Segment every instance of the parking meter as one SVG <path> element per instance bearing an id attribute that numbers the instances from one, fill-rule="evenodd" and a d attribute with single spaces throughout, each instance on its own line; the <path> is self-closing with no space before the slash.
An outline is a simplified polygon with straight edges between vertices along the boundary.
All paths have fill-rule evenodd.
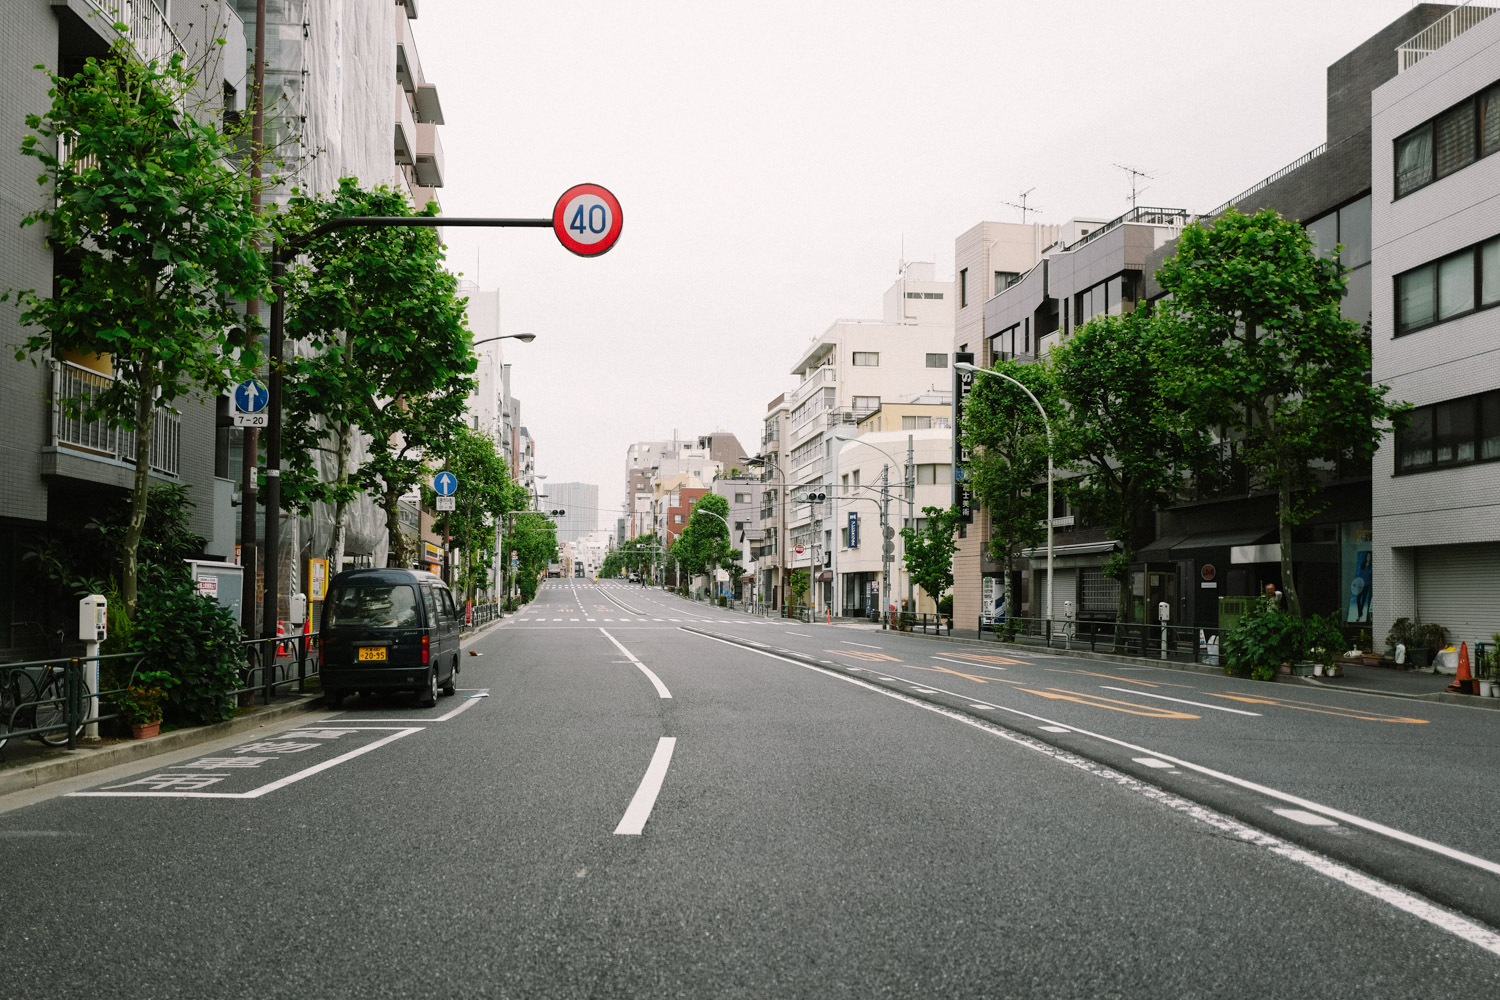
<path id="1" fill-rule="evenodd" d="M 98 643 L 107 639 L 107 600 L 103 595 L 91 594 L 81 600 L 79 606 L 79 626 L 78 639 L 86 643 Z"/>
<path id="2" fill-rule="evenodd" d="M 1163 601 L 1158 603 L 1158 618 L 1160 623 L 1164 625 L 1169 623 L 1171 618 L 1171 610 L 1169 602 Z"/>
<path id="3" fill-rule="evenodd" d="M 301 625 L 305 622 L 307 614 L 307 595 L 300 593 L 290 595 L 289 614 L 289 621 L 295 625 Z"/>

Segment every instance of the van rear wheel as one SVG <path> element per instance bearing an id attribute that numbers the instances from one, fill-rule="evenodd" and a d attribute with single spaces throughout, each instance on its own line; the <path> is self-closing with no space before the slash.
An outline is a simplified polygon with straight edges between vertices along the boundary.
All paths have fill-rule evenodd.
<path id="1" fill-rule="evenodd" d="M 449 677 L 445 683 L 441 686 L 441 693 L 445 696 L 452 696 L 456 694 L 456 682 L 459 671 L 458 659 L 455 657 Z"/>
<path id="2" fill-rule="evenodd" d="M 427 674 L 427 683 L 425 689 L 419 690 L 417 698 L 417 702 L 420 707 L 434 707 L 437 703 L 438 695 L 437 666 L 434 664 Z"/>

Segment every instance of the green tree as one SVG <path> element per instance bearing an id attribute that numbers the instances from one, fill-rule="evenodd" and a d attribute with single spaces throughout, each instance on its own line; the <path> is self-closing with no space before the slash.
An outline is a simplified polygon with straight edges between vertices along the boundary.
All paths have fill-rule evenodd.
<path id="1" fill-rule="evenodd" d="M 1366 461 L 1405 408 L 1387 401 L 1388 387 L 1371 384 L 1369 339 L 1358 323 L 1342 318 L 1340 307 L 1347 275 L 1339 260 L 1318 255 L 1303 227 L 1268 209 L 1250 217 L 1231 210 L 1209 227 L 1195 223 L 1184 230 L 1175 254 L 1161 267 L 1156 278 L 1170 297 L 1160 309 L 1168 351 L 1179 360 L 1172 395 L 1181 400 L 1187 418 L 1198 426 L 1216 429 L 1221 442 L 1234 446 L 1251 477 L 1251 486 L 1276 492 L 1283 585 L 1290 613 L 1302 614 L 1293 575 L 1292 528 L 1313 512 L 1312 498 L 1329 466 L 1346 461 Z"/>
<path id="2" fill-rule="evenodd" d="M 1116 620 L 1127 623 L 1133 615 L 1129 570 L 1136 557 L 1138 525 L 1180 486 L 1203 436 L 1183 416 L 1170 391 L 1185 380 L 1173 377 L 1176 361 L 1164 347 L 1156 319 L 1142 310 L 1120 317 L 1102 316 L 1089 322 L 1051 352 L 1049 359 L 1056 398 L 1060 402 L 1054 424 L 1056 460 L 1078 475 L 1066 481 L 1068 495 L 1089 522 L 1105 527 L 1122 548 L 1105 563 L 1104 574 L 1120 583 Z"/>
<path id="3" fill-rule="evenodd" d="M 707 493 L 694 504 L 685 528 L 673 544 L 671 550 L 679 565 L 689 576 L 707 573 L 712 578 L 716 569 L 730 560 L 731 547 L 727 519 L 730 513 L 729 501 L 718 493 Z"/>
<path id="4" fill-rule="evenodd" d="M 121 593 L 128 611 L 136 607 L 138 588 L 138 551 L 147 515 L 151 446 L 157 410 L 174 410 L 194 390 L 215 395 L 254 372 L 257 344 L 237 303 L 266 295 L 269 269 L 256 248 L 262 225 L 252 209 L 250 181 L 231 166 L 233 143 L 212 123 L 189 114 L 199 80 L 178 52 L 165 64 L 141 62 L 127 43 L 119 43 L 105 59 L 89 59 L 74 78 L 51 75 L 50 109 L 28 116 L 21 152 L 42 165 L 39 183 L 50 189 L 45 205 L 25 215 L 22 225 L 45 224 L 54 249 L 74 263 L 57 281 L 57 294 L 19 291 L 22 323 L 41 329 L 21 344 L 16 357 L 92 356 L 108 360 L 115 377 L 104 389 L 62 402 L 73 413 L 136 434 L 131 505 L 122 546 Z"/>
<path id="5" fill-rule="evenodd" d="M 455 276 L 444 269 L 442 245 L 431 227 L 351 227 L 326 233 L 309 244 L 303 263 L 288 276 L 287 333 L 310 351 L 287 362 L 283 495 L 287 506 L 305 512 L 315 501 L 334 505 L 333 559 L 342 556 L 346 510 L 362 490 L 377 498 L 385 513 L 391 566 L 410 563 L 399 524 L 399 498 L 415 489 L 428 469 L 425 456 L 444 453 L 459 430 L 476 363 Z M 279 225 L 286 238 L 305 234 L 329 219 L 354 216 L 405 216 L 433 214 L 435 205 L 415 214 L 400 192 L 381 186 L 363 190 L 354 178 L 344 178 L 330 196 L 293 198 Z M 326 480 L 318 473 L 315 452 L 334 454 L 334 476 Z M 364 461 L 353 462 L 356 435 L 366 444 Z"/>
<path id="6" fill-rule="evenodd" d="M 447 520 L 448 530 L 459 552 L 459 563 L 456 576 L 457 589 L 472 601 L 478 589 L 489 579 L 495 540 L 495 522 L 506 510 L 519 508 L 528 499 L 525 489 L 510 480 L 508 466 L 490 436 L 461 424 L 457 429 L 447 450 L 446 469 L 456 476 L 459 484 L 454 510 Z M 430 501 L 436 498 L 429 485 L 423 485 L 423 496 Z"/>
<path id="7" fill-rule="evenodd" d="M 507 529 L 505 546 L 518 552 L 517 586 L 523 602 L 529 602 L 535 597 L 538 577 L 545 572 L 548 565 L 558 559 L 559 551 L 556 535 L 556 525 L 542 512 L 522 512 L 511 516 Z M 571 566 L 567 572 L 571 576 Z"/>
<path id="8" fill-rule="evenodd" d="M 904 561 L 912 580 L 937 603 L 952 586 L 954 578 L 952 557 L 957 550 L 956 534 L 961 515 L 957 508 L 923 507 L 925 523 L 919 530 L 909 525 L 901 528 L 901 534 L 904 541 Z"/>
<path id="9" fill-rule="evenodd" d="M 991 521 L 989 544 L 992 556 L 1002 563 L 1007 587 L 1011 578 L 1015 551 L 1023 547 L 1037 545 L 1046 535 L 1046 491 L 1037 485 L 1045 481 L 1047 466 L 1047 432 L 1035 404 L 1020 389 L 1002 379 L 978 375 L 965 405 L 962 431 L 971 459 L 967 472 L 976 501 L 988 511 Z M 1051 415 L 1057 412 L 1051 400 L 1051 372 L 1046 362 L 1024 363 L 1004 359 L 992 367 L 1029 388 Z M 1017 601 L 1010 601 L 1013 616 L 1020 610 Z"/>

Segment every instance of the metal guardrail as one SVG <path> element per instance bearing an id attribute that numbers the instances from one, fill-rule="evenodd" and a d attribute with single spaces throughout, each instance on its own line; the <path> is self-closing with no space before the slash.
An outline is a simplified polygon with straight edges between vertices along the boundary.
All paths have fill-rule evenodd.
<path id="1" fill-rule="evenodd" d="M 320 633 L 310 632 L 270 638 L 243 640 L 246 666 L 241 671 L 241 687 L 230 693 L 237 697 L 258 694 L 270 705 L 278 689 L 296 684 L 298 693 L 305 692 L 307 678 L 319 676 L 318 664 L 314 654 Z"/>
<path id="2" fill-rule="evenodd" d="M 1216 217 L 1247 198 L 1310 162 L 1327 151 L 1326 141 L 1277 171 L 1241 192 L 1216 208 L 1205 214 L 1204 218 Z"/>
<path id="3" fill-rule="evenodd" d="M 937 635 L 951 635 L 952 629 L 951 616 L 901 611 L 889 611 L 882 625 L 884 629 L 908 632 L 918 632 Z"/>
<path id="4" fill-rule="evenodd" d="M 1465 1 L 1397 47 L 1398 72 L 1404 72 L 1496 12 L 1497 8 L 1471 6 L 1470 0 Z"/>
<path id="5" fill-rule="evenodd" d="M 90 692 L 87 681 L 89 664 L 131 659 L 136 661 L 131 673 L 132 679 L 144 656 L 141 652 L 87 657 L 56 657 L 0 665 L 0 746 L 12 739 L 36 738 L 53 745 L 75 748 L 78 734 L 85 724 L 117 718 L 120 714 L 114 701 L 126 688 L 120 687 Z M 65 734 L 65 739 L 56 739 L 57 734 Z"/>
<path id="6" fill-rule="evenodd" d="M 1085 620 L 1024 618 L 994 619 L 980 615 L 978 622 L 978 638 L 1068 650 L 1086 650 L 1150 659 L 1218 666 L 1222 664 L 1219 648 L 1222 629 L 1189 626 Z"/>

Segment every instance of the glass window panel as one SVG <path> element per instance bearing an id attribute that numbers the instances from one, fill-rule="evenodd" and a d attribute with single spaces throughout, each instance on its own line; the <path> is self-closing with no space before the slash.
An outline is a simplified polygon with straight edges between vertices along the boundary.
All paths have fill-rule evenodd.
<path id="1" fill-rule="evenodd" d="M 1443 404 L 1434 408 L 1433 425 L 1433 440 L 1434 462 L 1439 463 L 1470 462 L 1474 461 L 1475 413 L 1474 399 L 1470 398 Z"/>
<path id="2" fill-rule="evenodd" d="M 1438 265 L 1438 319 L 1445 319 L 1474 309 L 1474 259 L 1472 251 L 1467 251 L 1440 261 Z"/>
<path id="3" fill-rule="evenodd" d="M 1365 266 L 1348 273 L 1345 294 L 1341 304 L 1341 313 L 1344 318 L 1352 320 L 1362 325 L 1371 322 L 1372 304 L 1372 267 Z"/>
<path id="4" fill-rule="evenodd" d="M 1123 279 L 1118 276 L 1107 281 L 1105 288 L 1107 314 L 1120 316 L 1123 298 Z"/>
<path id="5" fill-rule="evenodd" d="M 1396 193 L 1399 197 L 1432 181 L 1432 139 L 1431 126 L 1427 125 L 1396 141 Z"/>
<path id="6" fill-rule="evenodd" d="M 944 353 L 928 353 L 926 356 L 926 367 L 931 368 L 946 368 L 948 365 L 948 356 Z"/>
<path id="7" fill-rule="evenodd" d="M 1344 246 L 1341 262 L 1348 268 L 1356 268 L 1370 262 L 1372 241 L 1371 228 L 1371 197 L 1367 196 L 1339 210 L 1339 227 L 1338 242 Z"/>
<path id="8" fill-rule="evenodd" d="M 1437 177 L 1442 177 L 1452 173 L 1474 161 L 1476 154 L 1475 140 L 1476 136 L 1475 108 L 1473 103 L 1467 103 L 1437 119 L 1434 124 L 1434 157 Z"/>
<path id="9" fill-rule="evenodd" d="M 1339 241 L 1338 232 L 1338 214 L 1334 212 L 1314 220 L 1306 225 L 1305 229 L 1313 245 L 1315 252 L 1320 256 L 1331 257 L 1335 248 Z"/>
<path id="10" fill-rule="evenodd" d="M 1488 305 L 1500 301 L 1500 239 L 1494 239 L 1483 245 L 1480 249 L 1481 283 L 1481 304 Z"/>
<path id="11" fill-rule="evenodd" d="M 1481 155 L 1488 155 L 1500 149 L 1500 87 L 1496 87 L 1479 97 Z"/>
<path id="12" fill-rule="evenodd" d="M 1435 295 L 1436 265 L 1428 265 L 1398 277 L 1397 307 L 1398 315 L 1398 331 L 1405 331 L 1431 323 L 1435 316 Z"/>
<path id="13" fill-rule="evenodd" d="M 1490 392 L 1481 397 L 1480 406 L 1480 459 L 1500 459 L 1500 392 Z"/>
<path id="14" fill-rule="evenodd" d="M 1412 411 L 1409 426 L 1397 434 L 1398 469 L 1403 471 L 1421 468 L 1432 464 L 1432 411 L 1429 407 Z"/>

